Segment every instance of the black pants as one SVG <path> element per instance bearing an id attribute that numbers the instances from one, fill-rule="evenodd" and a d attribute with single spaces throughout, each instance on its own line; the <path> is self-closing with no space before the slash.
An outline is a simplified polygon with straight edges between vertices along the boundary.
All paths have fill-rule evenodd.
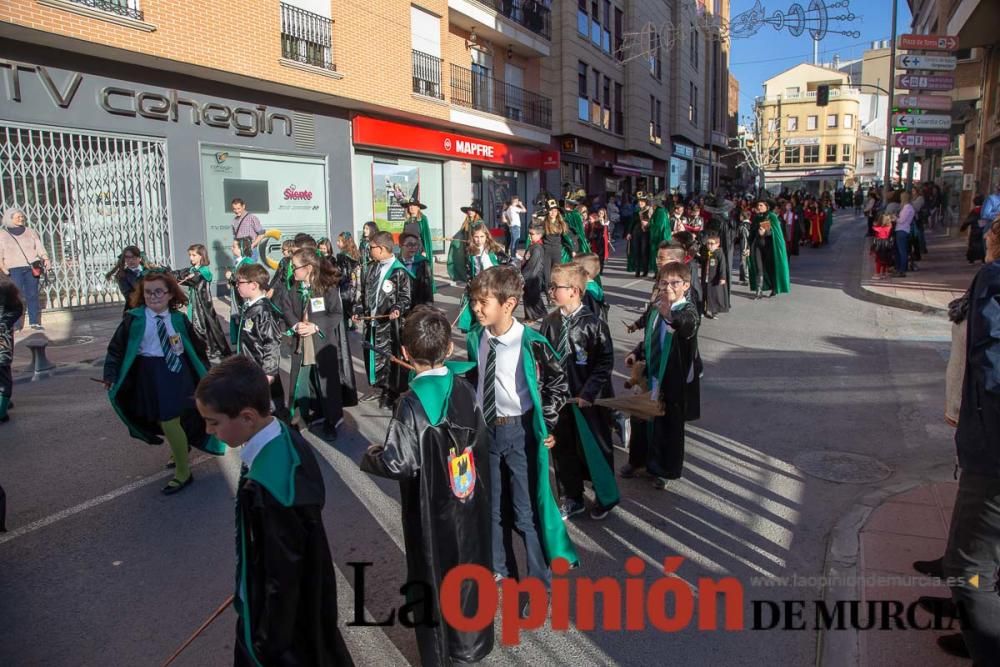
<path id="1" fill-rule="evenodd" d="M 571 406 L 567 406 L 560 412 L 555 432 L 556 444 L 552 450 L 555 466 L 556 478 L 561 496 L 578 501 L 583 501 L 584 481 L 587 476 L 586 464 L 580 449 L 579 439 Z"/>
<path id="2" fill-rule="evenodd" d="M 634 233 L 631 240 L 633 250 L 635 263 L 634 267 L 636 276 L 648 276 L 650 259 L 650 233 L 647 231 Z"/>
<path id="3" fill-rule="evenodd" d="M 961 583 L 951 586 L 952 597 L 964 612 L 966 622 L 961 633 L 976 665 L 995 664 L 1000 652 L 1000 596 L 997 584 L 998 569 L 1000 565 L 1000 478 L 962 472 L 952 516 L 949 538 L 943 563 L 944 576 L 960 579 Z"/>
<path id="4" fill-rule="evenodd" d="M 636 468 L 646 468 L 651 475 L 668 479 L 680 479 L 683 467 L 685 443 L 684 419 L 679 407 L 668 405 L 664 416 L 655 418 L 652 422 L 643 421 L 635 418 L 631 419 L 632 431 L 628 461 L 630 465 Z"/>

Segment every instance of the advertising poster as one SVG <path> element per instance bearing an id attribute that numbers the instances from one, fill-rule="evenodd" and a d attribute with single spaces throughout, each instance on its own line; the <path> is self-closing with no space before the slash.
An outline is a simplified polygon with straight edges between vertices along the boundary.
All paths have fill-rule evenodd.
<path id="1" fill-rule="evenodd" d="M 419 197 L 419 171 L 418 167 L 372 162 L 372 185 L 373 219 L 380 230 L 398 234 L 402 232 L 406 213 L 403 203 L 415 195 Z"/>

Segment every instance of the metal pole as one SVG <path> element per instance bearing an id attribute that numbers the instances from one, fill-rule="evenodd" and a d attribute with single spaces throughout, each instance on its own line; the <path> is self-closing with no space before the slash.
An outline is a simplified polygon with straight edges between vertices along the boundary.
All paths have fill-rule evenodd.
<path id="1" fill-rule="evenodd" d="M 897 8 L 898 0 L 892 0 L 891 29 L 889 75 L 886 127 L 886 150 L 884 170 L 884 180 L 883 189 L 887 196 L 891 183 L 891 177 L 893 146 L 892 118 L 894 103 L 895 69 L 897 34 Z"/>

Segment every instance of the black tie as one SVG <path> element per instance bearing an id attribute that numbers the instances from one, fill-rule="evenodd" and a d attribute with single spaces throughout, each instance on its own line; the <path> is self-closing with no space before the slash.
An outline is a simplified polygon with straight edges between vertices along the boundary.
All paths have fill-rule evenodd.
<path id="1" fill-rule="evenodd" d="M 496 368 L 496 348 L 498 344 L 498 338 L 488 338 L 489 347 L 484 378 L 483 391 L 483 404 L 484 418 L 488 426 L 493 426 L 497 416 L 495 394 Z"/>

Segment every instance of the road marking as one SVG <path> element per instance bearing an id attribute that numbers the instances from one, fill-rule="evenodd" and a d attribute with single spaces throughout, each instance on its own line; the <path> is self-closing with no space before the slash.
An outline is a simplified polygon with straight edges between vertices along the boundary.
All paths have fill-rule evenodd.
<path id="1" fill-rule="evenodd" d="M 98 506 L 106 503 L 119 497 L 173 475 L 174 471 L 168 469 L 118 488 L 110 492 L 30 523 L 0 536 L 0 545 L 53 524 L 57 522 Z M 191 468 L 216 457 L 205 455 L 191 460 Z"/>
<path id="2" fill-rule="evenodd" d="M 620 289 L 629 288 L 637 284 L 646 283 L 652 282 L 647 278 L 640 278 L 629 282 L 621 286 Z M 612 290 L 616 288 L 613 286 L 608 287 Z"/>

